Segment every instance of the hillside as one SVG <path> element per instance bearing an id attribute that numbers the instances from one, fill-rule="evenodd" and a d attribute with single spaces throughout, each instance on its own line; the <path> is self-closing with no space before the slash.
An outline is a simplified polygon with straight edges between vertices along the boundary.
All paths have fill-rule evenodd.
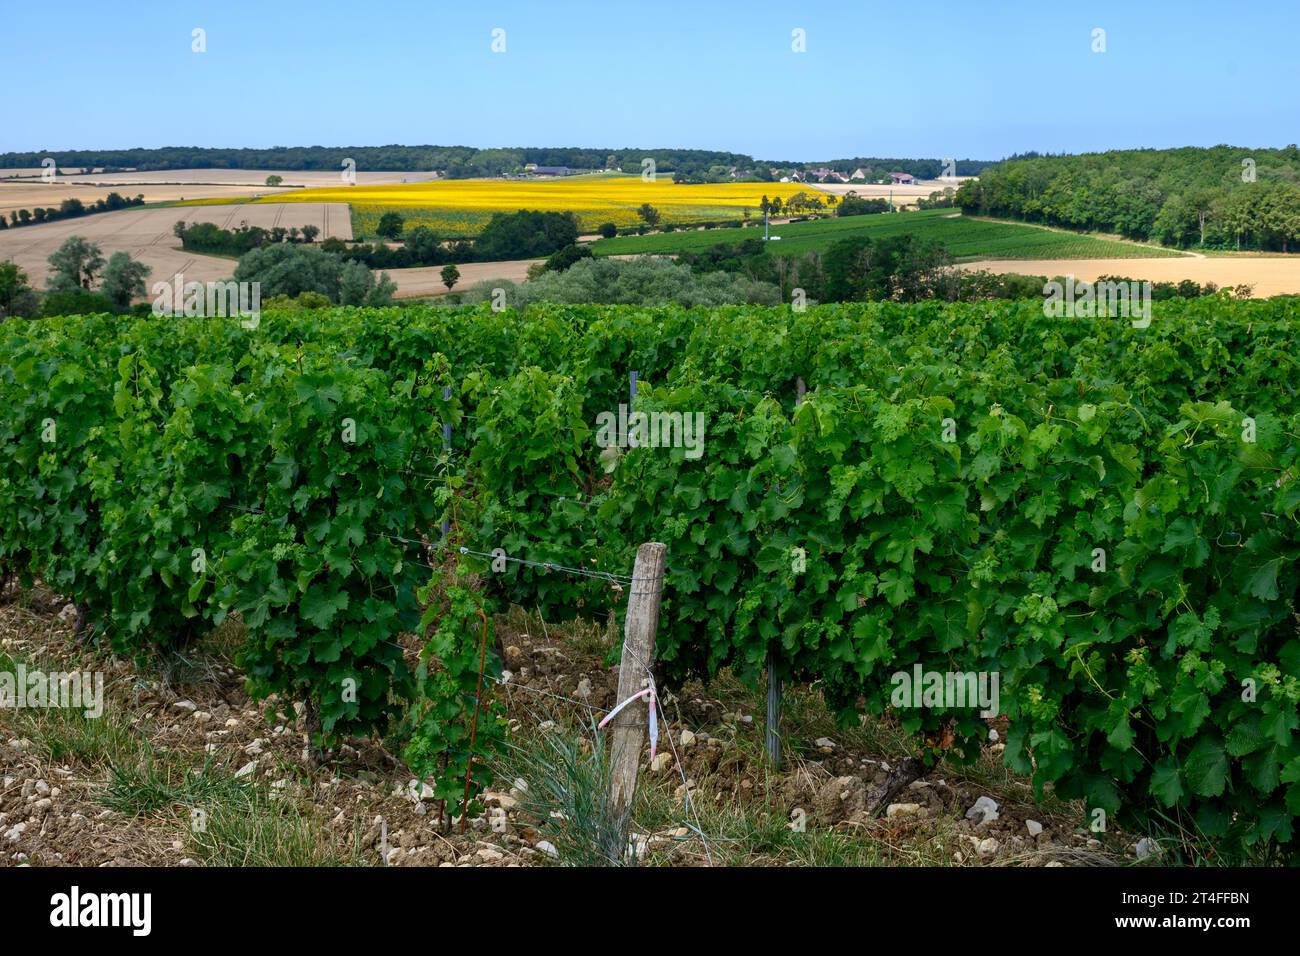
<path id="1" fill-rule="evenodd" d="M 767 244 L 764 251 L 774 255 L 794 255 L 823 250 L 837 240 L 857 237 L 886 238 L 907 234 L 941 243 L 955 259 L 998 258 L 1014 259 L 1125 258 L 1178 255 L 1168 250 L 1089 236 L 1076 235 L 1013 222 L 992 222 L 954 215 L 951 210 L 941 209 L 891 214 L 879 214 L 784 223 L 771 227 L 771 235 L 781 239 Z M 674 255 L 689 251 L 700 251 L 719 244 L 763 236 L 761 228 L 689 231 L 601 239 L 591 246 L 596 256 L 646 254 Z"/>

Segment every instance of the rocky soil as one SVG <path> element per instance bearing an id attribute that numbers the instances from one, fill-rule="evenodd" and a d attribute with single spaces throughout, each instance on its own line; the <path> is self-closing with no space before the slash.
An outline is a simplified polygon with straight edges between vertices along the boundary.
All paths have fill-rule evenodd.
<path id="1" fill-rule="evenodd" d="M 511 866 L 547 864 L 557 855 L 552 833 L 524 811 L 525 781 L 501 780 L 483 798 L 484 812 L 461 834 L 459 825 L 441 826 L 439 803 L 378 741 L 354 739 L 315 768 L 306 749 L 301 703 L 249 701 L 238 670 L 218 652 L 182 677 L 139 670 L 132 662 L 100 656 L 71 642 L 72 616 L 59 598 L 37 588 L 0 603 L 0 653 L 52 668 L 103 670 L 106 684 L 105 720 L 138 741 L 146 762 L 152 756 L 193 768 L 204 766 L 257 787 L 271 805 L 292 808 L 334 862 L 402 866 Z M 958 865 L 1081 865 L 1116 862 L 1137 852 L 1133 841 L 1111 833 L 1104 844 L 1082 828 L 1080 808 L 1037 808 L 1023 780 L 1000 784 L 998 790 L 943 770 L 910 784 L 877 818 L 864 811 L 867 794 L 891 769 L 890 759 L 826 734 L 788 751 L 786 773 L 769 774 L 761 759 L 762 718 L 744 711 L 744 696 L 692 685 L 664 698 L 659 753 L 644 765 L 643 785 L 682 807 L 680 821 L 654 830 L 634 822 L 632 842 L 645 862 L 695 866 L 714 858 L 692 819 L 708 820 L 711 807 L 780 813 L 793 833 L 828 832 L 876 845 L 886 862 Z M 0 710 L 0 858 L 11 865 L 202 865 L 207 861 L 193 829 L 193 806 L 165 806 L 137 815 L 106 806 L 113 771 L 106 760 L 56 752 L 13 710 Z M 497 622 L 507 669 L 497 690 L 507 704 L 515 740 L 535 739 L 604 715 L 614 703 L 618 675 L 594 641 L 563 641 L 556 630 L 514 620 Z M 1001 745 L 995 725 L 990 731 L 987 763 L 996 768 Z M 689 791 L 697 813 L 683 806 Z"/>

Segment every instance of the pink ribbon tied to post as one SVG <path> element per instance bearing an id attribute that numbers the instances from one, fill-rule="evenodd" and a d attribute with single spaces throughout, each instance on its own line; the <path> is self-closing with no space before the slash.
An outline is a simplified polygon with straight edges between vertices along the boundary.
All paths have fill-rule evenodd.
<path id="1" fill-rule="evenodd" d="M 602 729 L 622 710 L 633 702 L 643 697 L 647 699 L 648 707 L 650 747 L 650 758 L 653 762 L 656 751 L 658 732 L 656 709 L 656 699 L 653 687 L 646 687 L 619 704 L 599 722 L 598 729 Z"/>

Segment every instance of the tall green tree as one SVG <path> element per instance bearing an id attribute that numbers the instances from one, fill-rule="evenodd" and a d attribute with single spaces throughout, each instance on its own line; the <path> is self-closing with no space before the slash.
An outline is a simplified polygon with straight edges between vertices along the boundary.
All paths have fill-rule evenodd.
<path id="1" fill-rule="evenodd" d="M 1200 223 L 1197 211 L 1188 197 L 1180 196 L 1173 196 L 1166 201 L 1155 218 L 1152 230 L 1152 237 L 1166 245 L 1182 247 L 1188 245 L 1198 237 L 1200 229 Z"/>
<path id="2" fill-rule="evenodd" d="M 51 291 L 70 291 L 78 289 L 90 289 L 95 279 L 106 264 L 99 246 L 79 236 L 71 236 L 47 259 L 53 273 L 47 280 L 47 288 Z"/>
<path id="3" fill-rule="evenodd" d="M 132 259 L 126 251 L 118 251 L 111 255 L 104 270 L 101 291 L 118 309 L 125 310 L 129 308 L 134 298 L 141 297 L 145 295 L 145 281 L 152 271 L 148 265 Z"/>
<path id="4" fill-rule="evenodd" d="M 24 271 L 11 261 L 1 261 L 0 266 L 0 319 L 11 317 L 32 317 L 38 312 L 38 300 L 35 291 L 30 287 L 28 277 Z"/>
<path id="5" fill-rule="evenodd" d="M 379 237 L 392 241 L 398 241 L 402 236 L 404 221 L 400 214 L 393 212 L 386 212 L 380 218 L 376 228 L 376 233 Z"/>
<path id="6" fill-rule="evenodd" d="M 340 275 L 344 264 L 337 256 L 329 254 L 316 247 L 280 243 L 267 245 L 247 252 L 240 259 L 234 273 L 235 281 L 260 282 L 260 293 L 263 300 L 279 295 L 297 297 L 300 293 L 310 291 L 326 296 L 332 302 L 339 302 Z"/>
<path id="7" fill-rule="evenodd" d="M 381 273 L 377 278 L 371 270 L 361 263 L 354 261 L 343 262 L 340 272 L 338 301 L 340 305 L 373 307 L 391 304 L 396 287 L 387 273 Z"/>
<path id="8" fill-rule="evenodd" d="M 1216 218 L 1222 231 L 1233 240 L 1236 249 L 1240 250 L 1243 237 L 1249 238 L 1257 228 L 1260 220 L 1259 208 L 1260 190 L 1243 188 L 1234 190 L 1222 198 L 1218 205 Z"/>
<path id="9" fill-rule="evenodd" d="M 435 232 L 426 226 L 416 226 L 406 233 L 404 244 L 414 263 L 419 264 L 437 264 L 438 258 L 442 251 L 441 240 Z"/>
<path id="10" fill-rule="evenodd" d="M 1288 183 L 1277 183 L 1270 185 L 1261 202 L 1260 217 L 1262 227 L 1269 237 L 1272 245 L 1280 245 L 1282 252 L 1289 252 L 1291 243 L 1300 238 L 1300 188 Z"/>

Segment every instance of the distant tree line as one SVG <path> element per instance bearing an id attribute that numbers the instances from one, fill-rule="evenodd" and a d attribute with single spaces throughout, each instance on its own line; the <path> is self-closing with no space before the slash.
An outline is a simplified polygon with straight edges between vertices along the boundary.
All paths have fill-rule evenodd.
<path id="1" fill-rule="evenodd" d="M 320 232 L 319 227 L 308 224 L 301 227 L 276 227 L 269 229 L 253 226 L 242 225 L 232 230 L 223 229 L 210 222 L 188 224 L 181 219 L 173 226 L 173 234 L 181 240 L 183 248 L 187 251 L 239 257 L 251 250 L 267 245 L 282 243 L 313 243 Z"/>
<path id="2" fill-rule="evenodd" d="M 499 261 L 546 257 L 576 242 L 581 230 L 574 213 L 521 210 L 511 213 L 495 213 L 474 240 L 445 241 L 427 227 L 418 226 L 404 232 L 400 216 L 395 213 L 384 214 L 398 219 L 391 229 L 380 228 L 381 234 L 402 237 L 403 244 L 398 249 L 379 244 L 367 247 L 363 244 L 348 246 L 347 254 L 376 268 L 397 268 L 471 262 Z"/>
<path id="3" fill-rule="evenodd" d="M 1292 144 L 1283 149 L 1247 149 L 1224 146 L 1162 150 L 1133 150 L 1071 156 L 1033 156 L 1011 160 L 985 171 L 979 180 L 963 183 L 956 200 L 964 212 L 1013 218 L 1076 229 L 1117 233 L 1132 239 L 1158 242 L 1169 246 L 1294 251 L 1300 240 L 1300 148 Z"/>
<path id="4" fill-rule="evenodd" d="M 942 190 L 933 192 L 927 197 L 917 198 L 916 205 L 919 210 L 941 208 L 952 208 L 957 205 L 955 188 L 947 187 Z"/>
<path id="5" fill-rule="evenodd" d="M 404 232 L 400 214 L 386 213 L 382 233 L 402 237 L 401 245 L 348 243 L 334 236 L 321 243 L 323 252 L 376 269 L 388 269 L 547 257 L 575 243 L 580 232 L 577 218 L 571 213 L 522 210 L 514 213 L 495 213 L 475 240 L 446 241 L 427 227 L 419 226 Z M 186 251 L 241 256 L 256 249 L 283 244 L 313 243 L 320 232 L 316 226 L 268 229 L 244 226 L 229 231 L 210 223 L 187 224 L 179 220 L 172 229 Z"/>
<path id="6" fill-rule="evenodd" d="M 322 250 L 342 258 L 359 262 L 373 269 L 397 269 L 443 265 L 476 261 L 473 243 L 468 240 L 445 241 L 428 227 L 418 226 L 406 232 L 402 245 L 390 246 L 383 243 L 348 243 L 336 237 L 327 238 L 321 245 Z"/>
<path id="7" fill-rule="evenodd" d="M 8 223 L 0 214 L 0 229 L 17 227 L 77 217 L 85 215 L 145 205 L 144 195 L 138 195 L 134 198 L 126 198 L 115 192 L 111 192 L 108 196 L 87 204 L 76 198 L 64 199 L 58 207 L 42 207 L 31 210 L 23 209 L 11 211 Z"/>
<path id="8" fill-rule="evenodd" d="M 359 170 L 418 171 L 442 170 L 449 178 L 491 177 L 521 172 L 527 164 L 563 167 L 578 171 L 610 168 L 640 174 L 645 159 L 653 159 L 655 172 L 686 182 L 714 182 L 730 180 L 734 169 L 738 178 L 771 180 L 771 170 L 821 165 L 849 174 L 860 167 L 883 173 L 902 171 L 921 178 L 934 178 L 945 171 L 944 160 L 856 157 L 817 164 L 764 160 L 733 152 L 685 149 L 635 149 L 532 147 L 481 149 L 464 146 L 380 146 L 236 148 L 164 147 L 155 149 L 79 150 L 0 153 L 0 168 L 36 168 L 46 156 L 54 158 L 59 166 L 105 170 L 236 169 L 339 170 L 345 158 L 354 160 Z M 957 175 L 977 175 L 989 163 L 967 159 L 956 162 Z"/>
<path id="9" fill-rule="evenodd" d="M 955 298 L 957 278 L 945 247 L 931 241 L 921 241 L 907 234 L 890 238 L 850 237 L 830 244 L 824 251 L 813 251 L 799 255 L 767 254 L 762 239 L 754 238 L 679 255 L 678 261 L 702 272 L 721 271 L 741 274 L 752 280 L 777 286 L 784 301 L 791 301 L 798 288 L 809 302 L 879 300 L 916 301 L 929 298 Z"/>
<path id="10" fill-rule="evenodd" d="M 392 248 L 382 243 L 350 243 L 332 236 L 321 243 L 321 250 L 342 260 L 358 261 L 367 267 L 385 269 L 437 265 L 454 262 L 475 261 L 472 243 L 466 241 L 446 244 L 427 227 L 418 227 L 405 234 L 405 243 Z M 189 225 L 179 221 L 174 229 L 185 251 L 240 257 L 251 251 L 281 244 L 312 244 L 320 230 L 310 225 L 289 230 L 242 226 L 235 229 L 224 229 L 212 223 L 198 223 Z"/>
<path id="11" fill-rule="evenodd" d="M 881 198 L 864 198 L 850 192 L 841 199 L 836 209 L 837 216 L 841 217 L 883 213 L 889 211 L 890 207 L 888 200 Z"/>
<path id="12" fill-rule="evenodd" d="M 442 170 L 451 178 L 497 176 L 522 170 L 527 164 L 567 167 L 576 171 L 615 168 L 640 173 L 642 158 L 654 159 L 657 172 L 671 173 L 677 169 L 706 170 L 711 166 L 753 165 L 751 157 L 729 152 L 673 149 L 646 150 L 565 148 L 532 148 L 480 149 L 464 146 L 378 146 L 238 148 L 161 147 L 156 149 L 80 150 L 0 153 L 0 168 L 36 168 L 45 157 L 53 157 L 60 168 L 69 167 L 112 170 L 229 169 L 339 170 L 345 158 L 354 160 L 358 170 L 421 171 Z"/>

